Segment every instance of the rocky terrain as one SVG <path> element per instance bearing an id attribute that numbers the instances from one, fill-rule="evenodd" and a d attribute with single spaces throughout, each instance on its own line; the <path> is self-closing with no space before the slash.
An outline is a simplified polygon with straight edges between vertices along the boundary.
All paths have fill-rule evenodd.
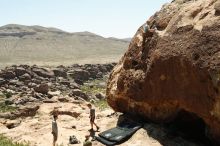
<path id="1" fill-rule="evenodd" d="M 113 70 L 111 74 L 107 87 L 107 99 L 110 106 L 115 110 L 121 112 L 126 112 L 131 114 L 138 115 L 148 120 L 159 123 L 166 124 L 175 123 L 181 127 L 181 129 L 199 137 L 204 135 L 212 141 L 212 144 L 220 145 L 220 66 L 220 22 L 220 0 L 174 0 L 172 3 L 164 5 L 161 10 L 157 12 L 146 22 L 150 26 L 156 26 L 157 30 L 144 33 L 143 28 L 145 24 L 140 27 L 130 43 L 128 50 Z"/>
<path id="2" fill-rule="evenodd" d="M 6 67 L 0 71 L 0 129 L 0 133 L 16 142 L 28 143 L 31 146 L 40 146 L 51 145 L 52 141 L 51 127 L 52 115 L 55 111 L 59 113 L 58 123 L 59 131 L 58 146 L 64 146 L 69 145 L 69 137 L 73 135 L 82 143 L 73 145 L 81 146 L 85 136 L 89 134 L 93 135 L 108 129 L 115 127 L 121 113 L 117 113 L 109 107 L 105 101 L 105 95 L 106 81 L 110 72 L 115 65 L 115 63 L 111 64 L 92 64 L 80 65 L 76 64 L 69 66 L 60 66 L 53 68 L 43 68 L 45 67 L 23 65 Z M 170 146 L 174 145 L 201 146 L 204 144 L 192 141 L 183 137 L 179 134 L 171 133 L 169 127 L 148 122 L 147 121 L 143 128 L 134 135 L 126 142 L 120 145 L 123 146 L 143 146 L 147 145 L 154 146 L 160 146 L 165 145 Z M 88 130 L 90 129 L 89 116 L 89 111 L 87 107 L 88 102 L 94 103 L 96 108 L 97 122 L 101 128 L 99 132 L 91 133 Z M 96 141 L 92 141 L 93 145 L 98 146 L 102 146 L 104 145 Z"/>
<path id="3" fill-rule="evenodd" d="M 34 65 L 34 66 L 23 65 L 7 67 L 0 71 L 0 92 L 7 97 L 6 104 L 24 104 L 27 102 L 34 102 L 37 100 L 41 100 L 50 99 L 54 96 L 66 96 L 83 100 L 88 100 L 96 97 L 90 97 L 82 91 L 81 92 L 80 87 L 84 85 L 86 81 L 90 80 L 94 80 L 99 79 L 104 81 L 99 84 L 100 87 L 105 87 L 105 80 L 103 80 L 108 74 L 112 69 L 115 64 L 114 63 L 110 64 L 89 64 L 81 65 L 75 64 L 71 66 L 60 66 L 53 68 L 45 68 Z M 88 88 L 92 88 L 96 85 L 92 84 L 88 84 Z M 101 96 L 97 95 L 98 98 L 102 98 Z"/>
<path id="4" fill-rule="evenodd" d="M 34 65 L 33 66 L 23 65 L 6 67 L 0 71 L 0 123 L 1 131 L 0 133 L 12 138 L 17 142 L 21 142 L 23 141 L 30 142 L 30 145 L 50 145 L 51 141 L 48 141 L 49 136 L 51 139 L 51 116 L 54 110 L 59 111 L 61 125 L 60 126 L 61 136 L 59 144 L 68 144 L 68 137 L 80 131 L 77 135 L 81 142 L 84 140 L 84 136 L 88 134 L 88 129 L 90 129 L 90 124 L 88 121 L 88 110 L 86 105 L 89 101 L 93 103 L 105 99 L 105 83 L 109 73 L 116 63 L 112 63 L 110 64 L 90 64 L 80 65 L 76 64 L 69 66 L 60 66 L 52 68 L 45 68 Z M 107 115 L 111 115 L 114 111 L 108 110 L 99 116 Z M 80 124 L 83 117 L 84 124 Z M 75 129 L 71 126 L 76 126 L 78 130 Z M 37 137 L 43 139 L 34 139 Z M 98 106 L 102 109 L 102 105 Z M 70 122 L 74 119 L 75 122 Z"/>
<path id="5" fill-rule="evenodd" d="M 40 26 L 27 26 L 14 24 L 11 24 L 0 27 L 0 68 L 7 66 L 12 65 L 16 62 L 16 64 L 27 64 L 31 65 L 35 64 L 40 65 L 48 65 L 52 66 L 65 65 L 69 65 L 75 63 L 81 64 L 90 63 L 103 63 L 116 62 L 123 54 L 128 45 L 129 41 L 128 39 L 107 38 L 88 32 L 81 32 L 71 33 L 67 32 L 54 28 L 48 28 Z"/>
<path id="6" fill-rule="evenodd" d="M 144 127 L 136 133 L 127 141 L 120 146 L 144 146 L 148 145 L 153 146 L 203 146 L 220 145 L 220 41 L 219 31 L 220 13 L 220 0 L 174 0 L 169 4 L 164 5 L 161 10 L 157 12 L 146 22 L 150 26 L 156 26 L 157 30 L 144 32 L 143 27 L 145 24 L 140 27 L 131 41 L 127 51 L 121 59 L 118 64 L 90 64 L 80 65 L 76 64 L 67 66 L 47 67 L 42 67 L 35 65 L 14 65 L 1 70 L 0 73 L 0 133 L 11 138 L 16 142 L 26 141 L 32 146 L 41 146 L 50 145 L 52 140 L 51 129 L 51 114 L 56 111 L 59 113 L 59 134 L 58 145 L 68 145 L 68 136 L 75 135 L 82 143 L 90 128 L 88 120 L 89 113 L 86 103 L 91 102 L 97 108 L 97 122 L 100 126 L 102 131 L 106 130 L 115 126 L 121 113 L 125 113 L 143 118 L 145 121 Z M 46 29 L 48 35 L 61 34 L 75 36 L 56 29 L 50 29 L 34 27 L 28 27 L 29 30 L 22 31 L 18 35 L 17 30 L 22 28 L 6 26 L 6 29 L 11 29 L 10 34 L 4 33 L 4 27 L 1 37 L 9 39 L 13 38 L 27 40 L 34 36 L 32 30 L 37 28 L 38 35 L 45 34 L 44 29 Z M 87 33 L 78 33 L 78 35 L 90 38 L 96 36 Z M 93 140 L 93 145 L 98 146 L 103 145 Z M 108 103 L 112 108 L 106 106 L 105 97 Z M 101 56 L 93 56 L 102 61 Z M 86 54 L 88 50 L 79 50 Z M 119 40 L 112 38 L 108 38 L 114 41 Z M 34 38 L 41 42 L 41 38 Z M 89 40 L 83 37 L 82 41 Z M 44 50 L 46 55 L 51 54 Z M 94 45 L 86 44 L 90 47 Z"/>

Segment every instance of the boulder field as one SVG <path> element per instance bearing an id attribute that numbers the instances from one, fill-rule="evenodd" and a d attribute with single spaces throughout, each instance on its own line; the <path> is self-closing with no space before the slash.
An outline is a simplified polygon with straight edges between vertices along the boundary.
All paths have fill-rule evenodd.
<path id="1" fill-rule="evenodd" d="M 175 121 L 176 118 L 182 115 L 182 119 L 191 124 L 200 119 L 204 124 L 204 134 L 208 137 L 215 143 L 220 144 L 220 0 L 175 0 L 170 3 L 166 4 L 139 28 L 131 41 L 127 51 L 113 70 L 109 78 L 107 86 L 107 99 L 110 106 L 117 111 L 138 115 L 148 120 L 161 123 L 169 123 Z M 146 23 L 151 27 L 156 29 L 144 32 L 144 27 Z"/>
<path id="2" fill-rule="evenodd" d="M 7 104 L 11 104 L 16 103 L 17 105 L 24 104 L 31 101 L 35 102 L 37 100 L 45 100 L 50 99 L 55 96 L 62 96 L 66 95 L 69 97 L 79 98 L 81 99 L 88 100 L 90 97 L 81 91 L 80 88 L 85 82 L 85 85 L 87 81 L 100 80 L 107 76 L 112 69 L 115 63 L 111 63 L 107 64 L 86 64 L 84 65 L 74 64 L 70 66 L 46 67 L 42 67 L 35 65 L 31 66 L 27 65 L 16 65 L 10 66 L 0 70 L 0 97 L 4 95 L 8 98 L 6 100 Z M 90 84 L 91 88 L 95 85 Z M 105 81 L 102 82 L 105 84 Z"/>

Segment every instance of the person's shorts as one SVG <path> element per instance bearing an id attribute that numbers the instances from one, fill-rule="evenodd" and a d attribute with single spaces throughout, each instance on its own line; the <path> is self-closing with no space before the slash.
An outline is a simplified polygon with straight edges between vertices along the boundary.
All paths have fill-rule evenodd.
<path id="1" fill-rule="evenodd" d="M 91 117 L 90 120 L 90 122 L 94 123 L 95 119 L 95 117 Z"/>
<path id="2" fill-rule="evenodd" d="M 57 141 L 58 137 L 58 134 L 53 134 L 53 141 Z"/>

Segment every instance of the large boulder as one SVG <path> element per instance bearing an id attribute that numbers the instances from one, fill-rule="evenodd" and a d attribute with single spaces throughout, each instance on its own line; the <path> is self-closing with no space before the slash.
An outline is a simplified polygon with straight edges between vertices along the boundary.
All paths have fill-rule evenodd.
<path id="1" fill-rule="evenodd" d="M 179 115 L 179 113 L 184 111 L 192 114 L 202 119 L 206 126 L 206 134 L 220 144 L 220 28 L 219 5 L 219 0 L 176 0 L 171 3 L 164 5 L 161 10 L 151 17 L 147 22 L 151 26 L 156 26 L 158 31 L 144 33 L 142 25 L 138 30 L 131 42 L 127 51 L 120 61 L 113 70 L 110 76 L 107 87 L 107 101 L 112 108 L 117 111 L 138 115 L 156 122 L 169 122 Z"/>

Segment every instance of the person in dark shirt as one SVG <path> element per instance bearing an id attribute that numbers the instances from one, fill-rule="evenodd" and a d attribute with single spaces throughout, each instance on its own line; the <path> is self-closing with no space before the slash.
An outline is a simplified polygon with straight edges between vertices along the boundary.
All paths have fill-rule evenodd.
<path id="1" fill-rule="evenodd" d="M 91 107 L 93 106 L 91 104 L 87 104 L 87 105 L 90 110 L 90 114 L 89 118 L 90 118 L 91 129 L 89 130 L 93 130 L 93 125 L 95 125 L 97 129 L 97 132 L 99 130 L 99 126 L 97 126 L 97 124 L 95 122 L 95 109 Z"/>

